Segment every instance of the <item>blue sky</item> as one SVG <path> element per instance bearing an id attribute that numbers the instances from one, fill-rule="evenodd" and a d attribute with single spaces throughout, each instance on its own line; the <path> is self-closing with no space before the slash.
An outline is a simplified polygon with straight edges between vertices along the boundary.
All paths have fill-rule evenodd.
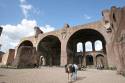
<path id="1" fill-rule="evenodd" d="M 2 34 L 0 38 L 0 44 L 2 44 L 2 46 L 1 50 L 5 52 L 10 48 L 15 48 L 15 46 L 17 46 L 22 38 L 25 37 L 29 36 L 34 35 L 34 26 L 39 26 L 42 31 L 43 29 L 43 32 L 53 31 L 54 30 L 62 28 L 65 23 L 67 23 L 71 26 L 73 26 L 87 23 L 99 20 L 102 18 L 101 15 L 101 11 L 104 9 L 110 9 L 111 6 L 123 7 L 125 3 L 125 0 L 83 0 L 0 0 L 0 26 L 4 27 L 3 28 L 3 30 Z"/>
<path id="2" fill-rule="evenodd" d="M 36 20 L 39 26 L 40 25 L 45 25 L 47 24 L 52 26 L 58 28 L 62 27 L 64 23 L 69 23 L 71 25 L 75 25 L 82 24 L 94 21 L 101 19 L 101 11 L 104 9 L 109 8 L 114 5 L 118 7 L 120 7 L 124 6 L 125 2 L 125 0 L 85 0 L 87 1 L 83 0 L 23 0 L 26 1 L 26 5 L 31 5 L 33 7 L 32 9 L 28 11 L 28 15 L 27 19 L 34 20 Z M 20 0 L 0 0 L 0 12 L 1 10 L 0 17 L 0 25 L 7 24 L 14 24 L 20 23 L 20 22 L 25 16 L 23 14 L 22 10 L 20 6 L 21 4 Z"/>

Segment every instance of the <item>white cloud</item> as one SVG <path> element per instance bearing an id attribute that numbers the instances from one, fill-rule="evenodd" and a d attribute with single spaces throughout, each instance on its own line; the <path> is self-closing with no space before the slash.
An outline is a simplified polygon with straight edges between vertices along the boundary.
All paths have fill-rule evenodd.
<path id="1" fill-rule="evenodd" d="M 21 38 L 34 35 L 34 26 L 37 26 L 37 22 L 35 20 L 31 20 L 23 19 L 20 24 L 14 25 L 9 24 L 5 25 L 0 25 L 3 27 L 3 31 L 1 36 L 0 39 L 0 44 L 2 44 L 2 46 L 1 50 L 5 52 L 10 48 L 14 48 L 19 42 Z M 47 32 L 55 30 L 55 28 L 50 26 L 51 25 L 47 25 L 43 26 L 39 26 L 41 27 L 39 28 L 45 32 Z"/>
<path id="2" fill-rule="evenodd" d="M 26 3 L 26 0 L 20 0 L 21 3 Z"/>
<path id="3" fill-rule="evenodd" d="M 30 4 L 26 1 L 28 0 L 20 0 L 20 7 L 25 18 L 27 18 L 31 15 L 34 14 L 35 15 L 39 15 L 41 11 L 40 12 L 39 8 L 32 7 L 34 6 Z"/>
<path id="4" fill-rule="evenodd" d="M 33 8 L 33 14 L 38 15 L 41 13 L 40 9 L 38 8 Z"/>
<path id="5" fill-rule="evenodd" d="M 44 27 L 40 27 L 40 28 L 43 32 L 54 31 L 55 29 L 55 28 L 49 25 L 45 25 Z"/>
<path id="6" fill-rule="evenodd" d="M 26 0 L 20 0 L 20 7 L 22 10 L 22 12 L 25 18 L 28 18 L 28 14 L 32 9 L 33 8 L 32 5 L 28 4 Z"/>
<path id="7" fill-rule="evenodd" d="M 32 28 L 37 25 L 36 21 L 35 20 L 31 20 L 23 19 L 21 23 L 21 25 L 29 28 Z"/>
<path id="8" fill-rule="evenodd" d="M 26 19 L 28 17 L 28 13 L 32 8 L 32 6 L 30 5 L 22 5 L 20 6 L 25 17 Z"/>
<path id="9" fill-rule="evenodd" d="M 88 15 L 86 14 L 85 14 L 84 13 L 83 18 L 88 20 L 92 18 Z"/>

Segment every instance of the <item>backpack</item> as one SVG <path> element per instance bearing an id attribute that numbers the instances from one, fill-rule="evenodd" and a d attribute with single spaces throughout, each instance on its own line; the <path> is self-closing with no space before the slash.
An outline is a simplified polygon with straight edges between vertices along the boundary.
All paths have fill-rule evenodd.
<path id="1" fill-rule="evenodd" d="M 75 68 L 73 64 L 72 67 L 72 72 L 75 72 Z"/>

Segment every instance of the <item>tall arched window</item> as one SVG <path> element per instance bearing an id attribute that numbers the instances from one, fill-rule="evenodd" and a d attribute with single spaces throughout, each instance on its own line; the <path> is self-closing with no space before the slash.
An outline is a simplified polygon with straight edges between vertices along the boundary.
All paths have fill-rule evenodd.
<path id="1" fill-rule="evenodd" d="M 77 45 L 77 52 L 83 52 L 83 46 L 82 42 L 78 42 Z"/>
<path id="2" fill-rule="evenodd" d="M 96 41 L 95 42 L 95 50 L 98 51 L 102 50 L 103 49 L 102 42 L 103 41 L 98 40 Z"/>
<path id="3" fill-rule="evenodd" d="M 85 51 L 92 51 L 92 42 L 91 41 L 87 41 L 85 44 Z"/>

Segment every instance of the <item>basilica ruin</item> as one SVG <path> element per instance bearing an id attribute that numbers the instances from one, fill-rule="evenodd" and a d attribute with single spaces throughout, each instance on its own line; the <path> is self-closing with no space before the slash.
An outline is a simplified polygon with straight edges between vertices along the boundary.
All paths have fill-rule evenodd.
<path id="1" fill-rule="evenodd" d="M 40 65 L 47 66 L 63 66 L 70 63 L 75 63 L 79 65 L 79 66 L 83 65 L 92 68 L 90 67 L 95 67 L 100 64 L 101 64 L 106 68 L 116 68 L 119 74 L 125 74 L 125 24 L 125 7 L 121 8 L 117 8 L 114 6 L 110 8 L 112 9 L 106 9 L 102 11 L 102 17 L 103 18 L 98 21 L 86 24 L 74 26 L 70 26 L 69 24 L 65 24 L 63 28 L 62 29 L 46 33 L 44 33 L 37 27 L 35 27 L 36 31 L 36 32 L 35 36 L 24 38 L 21 40 L 20 44 L 16 47 L 15 51 L 10 50 L 9 57 L 5 64 L 8 64 L 8 60 L 10 62 L 9 65 L 19 68 L 21 68 L 34 67 L 35 65 L 40 66 Z M 97 41 L 101 45 L 102 49 L 98 50 L 96 49 L 96 45 Z M 78 44 L 82 45 L 82 50 L 78 51 L 77 52 Z M 86 50 L 86 48 L 87 42 L 90 46 L 91 50 Z"/>
<path id="2" fill-rule="evenodd" d="M 0 51 L 0 64 L 2 61 L 2 57 L 4 53 L 5 52 Z M 4 28 L 0 27 L 0 37 L 1 35 L 3 29 Z M 0 43 L 0 48 L 1 50 L 1 46 L 2 46 Z"/>

